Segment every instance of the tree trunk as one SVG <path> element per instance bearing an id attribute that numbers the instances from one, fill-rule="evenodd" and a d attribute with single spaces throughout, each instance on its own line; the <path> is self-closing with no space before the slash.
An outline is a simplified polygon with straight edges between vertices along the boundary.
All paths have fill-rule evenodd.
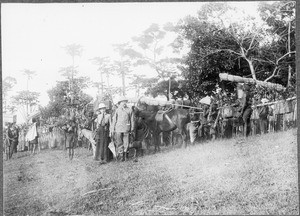
<path id="1" fill-rule="evenodd" d="M 102 96 L 104 91 L 103 84 L 103 76 L 102 71 L 99 67 L 100 75 L 100 79 L 101 85 L 100 83 L 101 87 L 101 94 Z"/>
<path id="2" fill-rule="evenodd" d="M 250 59 L 245 58 L 247 61 L 248 62 L 251 73 L 253 79 L 256 80 L 256 76 L 255 71 L 252 60 L 248 60 Z"/>
<path id="3" fill-rule="evenodd" d="M 122 86 L 123 96 L 127 95 L 126 94 L 125 89 L 125 73 L 122 69 Z"/>
<path id="4" fill-rule="evenodd" d="M 168 95 L 168 101 L 170 100 L 171 94 L 170 96 L 171 92 L 170 94 L 171 90 L 171 77 L 169 78 L 169 82 Z"/>
<path id="5" fill-rule="evenodd" d="M 289 63 L 288 74 L 288 78 L 287 87 L 288 87 L 292 84 L 290 83 L 291 77 L 291 73 L 292 69 L 290 64 Z M 290 34 L 291 22 L 289 22 L 288 35 L 288 51 L 289 53 L 291 52 L 290 47 Z M 291 58 L 291 54 L 289 54 L 289 58 L 290 56 Z"/>

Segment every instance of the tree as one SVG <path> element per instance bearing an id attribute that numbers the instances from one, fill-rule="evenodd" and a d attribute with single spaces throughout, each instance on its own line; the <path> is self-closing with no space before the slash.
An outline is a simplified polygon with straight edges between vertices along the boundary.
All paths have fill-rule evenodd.
<path id="1" fill-rule="evenodd" d="M 2 83 L 2 90 L 3 104 L 4 112 L 6 112 L 10 107 L 9 105 L 8 107 L 7 99 L 8 101 L 7 97 L 10 90 L 11 91 L 16 84 L 17 82 L 15 78 L 10 76 L 6 76 L 8 77 L 5 77 Z"/>
<path id="2" fill-rule="evenodd" d="M 174 65 L 178 64 L 178 58 L 171 58 L 165 57 L 164 51 L 166 52 L 168 46 L 166 43 L 165 36 L 168 32 L 172 32 L 174 28 L 171 23 L 167 23 L 164 27 L 161 27 L 157 24 L 152 23 L 140 36 L 132 38 L 133 43 L 137 45 L 136 49 L 131 47 L 127 49 L 127 53 L 132 57 L 136 59 L 136 65 L 147 65 L 154 69 L 157 73 L 159 78 L 165 79 L 171 75 L 169 69 L 171 64 L 174 64 L 170 67 L 175 67 Z"/>
<path id="3" fill-rule="evenodd" d="M 277 40 L 275 35 L 267 31 L 268 26 L 259 24 L 253 17 L 247 16 L 243 16 L 237 21 L 233 22 L 230 17 L 230 14 L 239 12 L 234 8 L 230 7 L 225 3 L 210 3 L 203 6 L 198 13 L 198 17 L 187 17 L 179 22 L 177 28 L 179 35 L 177 41 L 174 45 L 176 49 L 184 44 L 190 44 L 190 51 L 184 59 L 185 64 L 182 68 L 183 74 L 191 83 L 191 87 L 202 96 L 213 94 L 214 89 L 219 86 L 233 90 L 232 84 L 221 82 L 219 81 L 218 74 L 222 72 L 226 72 L 230 74 L 242 76 L 260 80 L 267 80 L 271 79 L 273 71 L 277 71 L 276 65 L 283 63 L 287 56 L 293 53 L 279 52 L 280 43 L 273 43 Z M 269 49 L 273 46 L 273 50 Z"/>
<path id="4" fill-rule="evenodd" d="M 60 71 L 64 74 L 64 75 L 68 77 L 69 81 L 69 88 L 71 96 L 71 100 L 72 100 L 73 94 L 73 84 L 74 75 L 75 77 L 77 72 L 75 69 L 75 57 L 77 56 L 81 56 L 83 49 L 81 45 L 77 44 L 71 44 L 64 47 L 63 47 L 68 55 L 70 55 L 72 59 L 72 66 L 67 67 Z"/>
<path id="5" fill-rule="evenodd" d="M 73 92 L 74 92 L 73 104 L 72 105 L 69 96 L 68 98 L 69 90 L 69 82 L 67 81 L 61 81 L 57 82 L 56 86 L 49 90 L 48 89 L 48 93 L 50 100 L 49 104 L 45 107 L 41 109 L 42 116 L 44 119 L 48 119 L 51 117 L 58 117 L 62 115 L 69 115 L 70 111 L 70 107 L 73 106 L 78 111 L 84 109 L 85 106 L 92 101 L 92 97 L 83 92 L 83 89 L 86 89 L 89 85 L 89 79 L 86 77 L 81 77 L 77 78 L 74 78 Z"/>
<path id="6" fill-rule="evenodd" d="M 166 34 L 172 30 L 173 32 L 173 26 L 169 23 L 162 28 L 157 24 L 151 24 L 140 36 L 132 38 L 133 45 L 129 45 L 129 43 L 119 45 L 118 49 L 121 56 L 127 56 L 134 60 L 133 65 L 146 65 L 153 69 L 157 72 L 159 78 L 163 80 L 169 80 L 168 95 L 169 100 L 170 83 L 171 85 L 170 77 L 178 74 L 180 72 L 175 69 L 178 62 L 176 58 L 166 58 L 164 52 L 167 48 L 165 37 Z"/>
<path id="7" fill-rule="evenodd" d="M 130 75 L 132 72 L 132 70 L 130 68 L 131 64 L 129 60 L 124 61 L 120 60 L 122 61 L 115 61 L 116 71 L 117 74 L 120 75 L 121 75 L 122 81 L 122 93 L 125 97 L 126 93 L 126 85 L 125 80 L 126 76 Z"/>
<path id="8" fill-rule="evenodd" d="M 37 74 L 33 71 L 26 69 L 24 71 L 23 69 L 23 74 L 27 76 L 27 87 L 26 89 L 28 92 L 29 88 L 29 80 L 32 79 L 33 75 Z"/>
<path id="9" fill-rule="evenodd" d="M 143 86 L 143 80 L 145 79 L 145 75 L 139 75 L 133 74 L 133 81 L 129 84 L 133 86 L 134 86 L 136 94 L 136 97 L 139 97 L 140 95 L 140 91 Z"/>
<path id="10" fill-rule="evenodd" d="M 282 2 L 274 2 L 270 4 L 261 2 L 259 5 L 259 9 L 260 15 L 269 27 L 267 30 L 270 35 L 273 35 L 272 40 L 266 48 L 264 54 L 269 60 L 269 64 L 267 65 L 271 70 L 271 74 L 267 77 L 265 77 L 265 81 L 275 81 L 287 86 L 288 87 L 293 85 L 295 89 L 295 54 L 296 50 L 295 39 L 295 2 L 291 1 L 286 1 Z"/>
<path id="11" fill-rule="evenodd" d="M 13 101 L 12 103 L 17 107 L 21 109 L 23 117 L 28 120 L 28 109 L 29 105 L 31 107 L 37 105 L 39 101 L 38 98 L 40 94 L 41 93 L 36 92 L 32 92 L 27 90 L 25 91 L 21 91 L 16 94 L 18 95 L 13 96 Z M 24 114 L 24 110 L 26 109 L 26 111 Z"/>
<path id="12" fill-rule="evenodd" d="M 89 59 L 93 62 L 92 63 L 98 66 L 98 70 L 100 74 L 100 82 L 96 82 L 95 84 L 98 89 L 98 95 L 99 93 L 99 89 L 101 89 L 101 95 L 105 94 L 104 93 L 104 86 L 103 75 L 108 73 L 109 68 L 111 68 L 110 64 L 110 60 L 109 57 L 94 57 L 93 59 Z M 107 75 L 107 82 L 109 82 L 109 75 Z"/>
<path id="13" fill-rule="evenodd" d="M 171 85 L 170 92 L 168 89 L 170 85 L 169 84 L 169 80 L 164 80 L 159 82 L 155 85 L 152 87 L 148 88 L 145 94 L 148 95 L 152 95 L 150 96 L 156 97 L 160 95 L 165 96 L 169 101 L 169 98 L 170 94 L 172 98 L 176 100 L 177 98 L 183 99 L 187 96 L 188 96 L 185 90 L 184 86 L 185 84 L 183 80 L 178 80 L 178 81 L 173 78 L 171 80 Z"/>

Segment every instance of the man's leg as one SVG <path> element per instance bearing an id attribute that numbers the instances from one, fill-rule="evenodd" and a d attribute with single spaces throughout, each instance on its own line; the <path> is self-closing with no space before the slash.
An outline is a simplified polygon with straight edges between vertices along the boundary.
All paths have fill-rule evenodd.
<path id="1" fill-rule="evenodd" d="M 98 137 L 96 141 L 95 151 L 94 156 L 94 160 L 99 160 L 100 148 L 100 141 L 101 143 L 100 139 L 102 138 Z"/>
<path id="2" fill-rule="evenodd" d="M 249 108 L 245 110 L 243 114 L 244 128 L 244 133 L 245 137 L 249 135 L 250 131 L 250 127 L 249 129 L 250 123 L 250 118 L 252 111 L 252 110 L 253 109 Z"/>
<path id="3" fill-rule="evenodd" d="M 102 161 L 104 156 L 104 137 L 103 128 L 101 127 L 97 130 L 99 130 L 99 138 L 98 142 L 99 148 L 99 157 L 100 161 Z"/>
<path id="4" fill-rule="evenodd" d="M 128 133 L 123 133 L 123 143 L 124 149 L 123 151 L 125 159 L 124 157 L 125 161 L 127 158 L 127 156 L 129 145 L 130 134 Z"/>
<path id="5" fill-rule="evenodd" d="M 123 133 L 116 132 L 115 135 L 116 148 L 117 156 L 118 160 L 123 154 L 124 149 L 123 142 Z"/>
<path id="6" fill-rule="evenodd" d="M 103 161 L 106 162 L 108 161 L 108 146 L 109 142 L 108 135 L 108 131 L 104 131 L 103 142 Z"/>

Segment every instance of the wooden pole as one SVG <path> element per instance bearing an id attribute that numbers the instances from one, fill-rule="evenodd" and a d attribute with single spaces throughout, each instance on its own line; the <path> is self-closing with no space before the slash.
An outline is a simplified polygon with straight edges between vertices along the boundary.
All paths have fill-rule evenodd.
<path id="1" fill-rule="evenodd" d="M 273 88 L 279 90 L 285 90 L 285 86 L 284 88 L 282 85 L 274 83 L 262 81 L 251 79 L 253 78 L 247 78 L 239 76 L 236 76 L 225 73 L 220 73 L 219 76 L 221 80 L 232 81 L 230 82 L 246 83 L 257 84 L 257 85 L 269 88 Z"/>

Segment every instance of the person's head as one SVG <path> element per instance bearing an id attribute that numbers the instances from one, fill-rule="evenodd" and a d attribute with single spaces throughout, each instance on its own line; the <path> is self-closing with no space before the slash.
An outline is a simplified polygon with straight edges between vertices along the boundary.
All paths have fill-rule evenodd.
<path id="1" fill-rule="evenodd" d="M 104 113 L 106 110 L 106 105 L 103 103 L 101 103 L 98 105 L 97 114 Z"/>
<path id="2" fill-rule="evenodd" d="M 244 91 L 249 91 L 250 90 L 250 86 L 248 84 L 244 84 L 244 88 L 243 86 Z"/>
<path id="3" fill-rule="evenodd" d="M 261 101 L 263 104 L 266 103 L 268 103 L 270 101 L 266 98 L 262 98 Z"/>
<path id="4" fill-rule="evenodd" d="M 121 107 L 127 107 L 127 105 L 128 99 L 125 97 L 123 96 L 119 98 L 118 101 L 118 106 Z"/>

